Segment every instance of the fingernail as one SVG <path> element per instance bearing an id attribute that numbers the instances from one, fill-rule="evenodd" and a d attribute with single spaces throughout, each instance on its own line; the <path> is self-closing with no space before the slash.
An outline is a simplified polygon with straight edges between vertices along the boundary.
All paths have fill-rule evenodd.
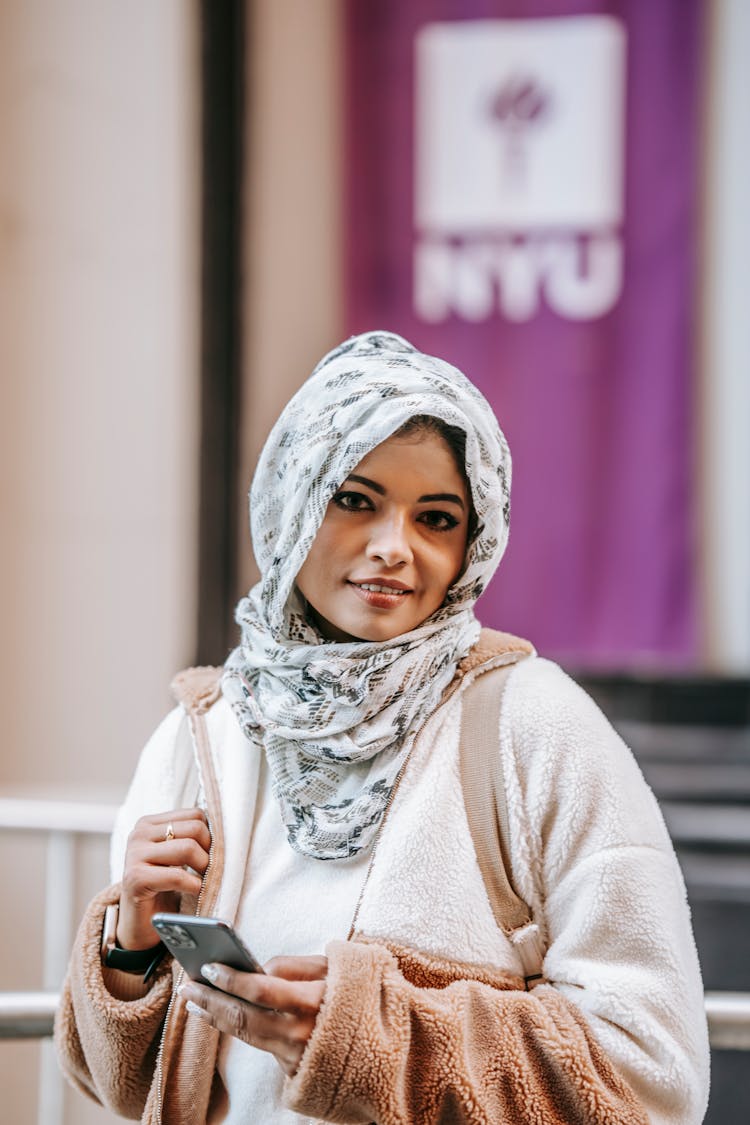
<path id="1" fill-rule="evenodd" d="M 206 979 L 213 983 L 217 981 L 219 974 L 218 967 L 214 964 L 205 964 L 201 966 L 201 975 Z"/>
<path id="2" fill-rule="evenodd" d="M 176 991 L 178 995 L 182 994 L 185 988 L 185 982 L 183 982 L 177 987 Z"/>
<path id="3" fill-rule="evenodd" d="M 186 1008 L 188 1012 L 199 1015 L 203 1015 L 203 1010 L 196 1004 L 191 1000 L 186 1001 Z"/>

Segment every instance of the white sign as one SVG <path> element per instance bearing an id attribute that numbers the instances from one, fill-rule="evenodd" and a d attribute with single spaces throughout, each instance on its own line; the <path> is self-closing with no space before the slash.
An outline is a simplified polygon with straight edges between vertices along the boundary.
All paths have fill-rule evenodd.
<path id="1" fill-rule="evenodd" d="M 431 24 L 420 30 L 416 42 L 415 199 L 415 309 L 425 319 L 436 321 L 455 314 L 474 321 L 498 313 L 512 320 L 527 320 L 539 310 L 542 300 L 564 317 L 583 319 L 604 315 L 617 302 L 622 286 L 623 163 L 625 144 L 625 87 L 626 35 L 622 22 L 610 16 L 591 15 L 530 20 L 471 20 Z"/>

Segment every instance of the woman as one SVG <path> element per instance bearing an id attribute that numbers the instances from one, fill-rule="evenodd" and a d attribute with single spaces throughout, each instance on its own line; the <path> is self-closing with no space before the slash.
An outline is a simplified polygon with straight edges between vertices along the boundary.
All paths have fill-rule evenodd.
<path id="1" fill-rule="evenodd" d="M 75 1084 L 128 1116 L 163 1122 L 501 1122 L 566 1122 L 698 1125 L 706 1108 L 708 1054 L 701 985 L 681 876 L 655 802 L 629 753 L 591 701 L 557 668 L 514 637 L 481 631 L 472 607 L 499 563 L 508 535 L 510 456 L 488 403 L 456 369 L 386 332 L 349 340 L 325 357 L 280 417 L 263 451 L 251 491 L 251 530 L 262 579 L 237 609 L 243 637 L 218 678 L 211 670 L 178 679 L 179 707 L 166 719 L 144 751 L 112 841 L 113 885 L 90 905 L 74 948 L 56 1033 L 63 1064 Z M 496 744 L 504 764 L 513 879 L 544 937 L 544 982 L 527 992 L 518 950 L 494 921 L 464 806 L 458 762 L 463 703 L 472 680 L 496 665 L 510 665 Z M 229 918 L 265 965 L 265 976 L 206 965 L 207 986 L 187 982 L 167 958 L 155 967 L 153 913 L 177 908 Z"/>

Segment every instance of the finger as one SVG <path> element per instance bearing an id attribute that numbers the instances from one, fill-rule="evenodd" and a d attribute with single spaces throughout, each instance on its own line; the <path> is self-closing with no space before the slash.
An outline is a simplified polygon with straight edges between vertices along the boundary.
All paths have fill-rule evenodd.
<path id="1" fill-rule="evenodd" d="M 166 823 L 152 824 L 147 826 L 148 835 L 144 837 L 155 843 L 170 843 L 180 839 L 193 839 L 207 850 L 211 847 L 211 835 L 207 823 L 203 820 L 194 817 L 180 820 L 171 820 Z"/>
<path id="2" fill-rule="evenodd" d="M 175 822 L 194 819 L 201 820 L 207 823 L 206 813 L 204 809 L 198 806 L 179 808 L 153 814 L 149 814 L 141 818 L 142 821 L 155 824 L 163 824 L 166 826 L 170 821 Z"/>
<path id="3" fill-rule="evenodd" d="M 320 955 L 312 956 L 277 956 L 268 961 L 263 967 L 267 974 L 287 980 L 322 980 L 326 978 L 328 966 L 327 957 Z"/>
<path id="4" fill-rule="evenodd" d="M 130 859 L 133 864 L 143 863 L 158 866 L 188 866 L 199 872 L 205 871 L 209 861 L 209 851 L 192 839 L 186 838 L 157 842 L 150 841 L 132 846 Z"/>
<path id="5" fill-rule="evenodd" d="M 125 871 L 123 879 L 123 893 L 136 904 L 144 900 L 166 892 L 175 892 L 189 894 L 199 894 L 202 884 L 201 876 L 180 866 L 176 867 L 166 867 L 147 864 L 141 864 Z"/>
<path id="6" fill-rule="evenodd" d="M 280 1012 L 317 1014 L 325 989 L 324 982 L 319 979 L 303 981 L 297 980 L 289 981 L 262 973 L 246 973 L 220 964 L 212 963 L 202 967 L 201 973 L 215 988 L 240 998 L 255 1006 Z"/>
<path id="7" fill-rule="evenodd" d="M 298 1053 L 311 1034 L 316 1019 L 312 1014 L 299 1018 L 257 1007 L 236 997 L 191 982 L 183 987 L 181 994 L 185 1002 L 195 1005 L 200 1015 L 221 1031 L 232 1035 L 248 1043 L 287 1057 Z"/>
<path id="8" fill-rule="evenodd" d="M 128 849 L 140 847 L 147 843 L 161 843 L 170 842 L 177 838 L 193 838 L 207 851 L 211 847 L 211 833 L 204 813 L 198 809 L 176 810 L 172 813 L 165 813 L 144 817 L 137 821 L 128 838 Z"/>
<path id="9" fill-rule="evenodd" d="M 208 850 L 211 844 L 211 837 L 210 830 L 206 821 L 196 816 L 167 820 L 148 818 L 144 818 L 137 823 L 130 835 L 129 842 L 130 846 L 146 843 L 163 843 L 185 838 L 194 839 L 203 847 Z"/>

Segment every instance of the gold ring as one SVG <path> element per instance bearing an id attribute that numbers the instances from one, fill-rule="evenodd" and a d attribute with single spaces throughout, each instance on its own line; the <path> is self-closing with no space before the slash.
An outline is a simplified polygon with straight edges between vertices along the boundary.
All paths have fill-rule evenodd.
<path id="1" fill-rule="evenodd" d="M 170 841 L 175 838 L 175 834 L 172 822 L 168 823 L 165 835 L 165 841 Z"/>

